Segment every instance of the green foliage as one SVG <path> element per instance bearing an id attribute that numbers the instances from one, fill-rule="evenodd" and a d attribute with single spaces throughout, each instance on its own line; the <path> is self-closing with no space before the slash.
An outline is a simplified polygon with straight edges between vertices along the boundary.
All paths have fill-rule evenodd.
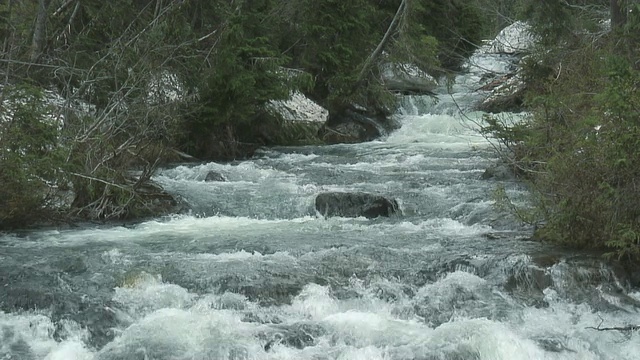
<path id="1" fill-rule="evenodd" d="M 497 210 L 506 212 L 516 216 L 517 220 L 529 225 L 538 225 L 538 222 L 542 215 L 541 211 L 545 210 L 539 207 L 519 204 L 514 202 L 512 198 L 507 193 L 503 186 L 500 186 L 495 189 L 493 194 L 494 206 Z"/>
<path id="2" fill-rule="evenodd" d="M 476 6 L 472 2 L 460 0 L 434 0 L 426 2 L 422 2 L 417 9 L 414 22 L 421 28 L 420 32 L 433 37 L 439 42 L 438 57 L 441 64 L 445 69 L 457 69 L 462 63 L 481 42 L 485 27 L 489 21 L 483 19 Z"/>
<path id="3" fill-rule="evenodd" d="M 24 84 L 2 88 L 3 101 L 0 105 L 0 170 L 0 227 L 21 226 L 29 222 L 31 218 L 37 218 L 48 203 L 54 199 L 50 186 L 60 182 L 65 164 L 62 152 L 58 145 L 59 129 L 60 124 L 45 101 L 41 90 L 32 86 Z"/>
<path id="4" fill-rule="evenodd" d="M 605 254 L 609 257 L 616 257 L 619 259 L 624 258 L 634 260 L 640 258 L 640 234 L 638 226 L 632 226 L 621 224 L 618 229 L 618 231 L 612 238 L 607 241 L 605 245 L 614 251 Z"/>
<path id="5" fill-rule="evenodd" d="M 315 81 L 314 87 L 310 94 L 312 98 L 331 110 L 341 108 L 355 101 L 361 93 L 353 93 L 352 86 L 357 79 L 360 66 L 381 39 L 386 29 L 378 28 L 376 20 L 382 20 L 383 13 L 371 1 L 359 0 L 346 2 L 337 0 L 301 0 L 297 8 L 297 26 L 301 36 L 295 47 L 297 56 L 293 64 L 302 67 L 314 77 Z M 366 86 L 359 89 L 366 93 Z M 388 20 L 382 23 L 388 24 Z"/>
<path id="6" fill-rule="evenodd" d="M 211 155 L 211 146 L 217 146 L 212 140 L 212 133 L 218 132 L 222 133 L 222 142 L 233 142 L 239 128 L 259 125 L 255 123 L 260 120 L 269 101 L 287 99 L 291 90 L 297 87 L 310 86 L 310 77 L 300 72 L 288 71 L 283 66 L 290 60 L 280 53 L 272 39 L 264 35 L 271 31 L 271 23 L 267 21 L 259 22 L 259 14 L 270 11 L 269 1 L 250 3 L 229 13 L 224 31 L 218 39 L 218 49 L 210 67 L 202 75 L 203 81 L 200 86 L 198 110 L 192 113 L 187 124 L 188 141 L 196 155 L 207 157 Z M 246 139 L 251 142 L 257 139 Z"/>
<path id="7" fill-rule="evenodd" d="M 471 0 L 467 2 L 468 6 L 473 7 L 474 11 L 478 14 L 482 20 L 480 28 L 481 34 L 483 39 L 492 39 L 503 29 L 512 23 L 516 20 L 522 20 L 529 21 L 531 16 L 522 16 L 525 12 L 525 8 L 530 0 Z"/>
<path id="8" fill-rule="evenodd" d="M 526 0 L 521 8 L 519 17 L 531 24 L 534 32 L 538 35 L 539 43 L 554 50 L 556 46 L 565 41 L 571 43 L 590 33 L 601 33 L 603 29 L 603 20 L 609 16 L 609 0 L 579 0 L 575 1 L 543 0 Z"/>
<path id="9" fill-rule="evenodd" d="M 527 121 L 511 127 L 489 118 L 486 129 L 509 145 L 514 161 L 531 183 L 540 224 L 544 224 L 536 234 L 542 239 L 578 247 L 611 251 L 611 256 L 637 259 L 640 254 L 638 238 L 640 231 L 640 188 L 637 183 L 640 175 L 640 95 L 637 90 L 640 83 L 640 72 L 626 56 L 611 55 L 617 41 L 603 36 L 595 41 L 589 34 L 585 34 L 572 43 L 570 48 L 556 48 L 535 55 L 526 63 L 525 74 L 529 87 L 527 102 L 533 116 Z"/>

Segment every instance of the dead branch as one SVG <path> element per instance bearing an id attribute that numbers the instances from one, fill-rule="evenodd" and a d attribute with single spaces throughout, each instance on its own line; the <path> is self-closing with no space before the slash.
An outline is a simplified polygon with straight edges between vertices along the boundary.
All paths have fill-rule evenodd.
<path id="1" fill-rule="evenodd" d="M 391 37 L 397 30 L 400 24 L 400 19 L 405 16 L 407 9 L 407 0 L 402 0 L 393 18 L 391 23 L 382 39 L 376 48 L 369 56 L 365 61 L 359 74 L 356 84 L 360 83 L 364 80 L 366 73 L 370 70 L 373 65 L 375 60 L 381 55 L 384 49 L 389 41 Z"/>
<path id="2" fill-rule="evenodd" d="M 629 326 L 619 327 L 599 327 L 601 326 L 595 327 L 586 327 L 586 329 L 592 329 L 598 331 L 619 331 L 623 332 L 634 331 L 640 331 L 640 325 L 627 325 Z"/>
<path id="3" fill-rule="evenodd" d="M 68 174 L 90 180 L 99 182 L 109 186 L 112 186 L 131 193 L 131 189 L 121 185 L 98 178 L 73 172 L 69 172 Z"/>
<path id="4" fill-rule="evenodd" d="M 77 0 L 66 0 L 61 6 L 56 9 L 52 15 L 53 16 L 55 17 L 59 15 L 72 3 Z"/>
<path id="5" fill-rule="evenodd" d="M 78 11 L 80 7 L 80 2 L 77 2 L 68 20 L 66 25 L 58 37 L 60 38 L 64 36 L 67 31 L 70 33 L 71 25 L 73 22 L 78 13 Z"/>

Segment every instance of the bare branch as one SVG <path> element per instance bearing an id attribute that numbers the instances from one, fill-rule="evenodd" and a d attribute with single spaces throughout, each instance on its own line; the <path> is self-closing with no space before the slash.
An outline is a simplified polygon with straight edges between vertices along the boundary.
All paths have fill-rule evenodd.
<path id="1" fill-rule="evenodd" d="M 77 1 L 78 0 L 67 0 L 51 15 L 54 17 L 55 17 L 59 15 L 71 4 L 75 1 Z M 79 4 L 79 1 L 78 1 L 76 6 Z"/>
<path id="2" fill-rule="evenodd" d="M 619 327 L 599 327 L 601 326 L 595 327 L 587 327 L 584 329 L 592 329 L 598 331 L 619 331 L 623 332 L 634 331 L 640 331 L 640 325 L 627 325 L 629 326 Z"/>
<path id="3" fill-rule="evenodd" d="M 407 7 L 407 0 L 402 0 L 402 1 L 397 10 L 385 34 L 376 48 L 369 56 L 365 61 L 359 74 L 358 79 L 355 83 L 359 83 L 363 81 L 365 77 L 367 72 L 371 69 L 375 60 L 379 57 L 389 41 L 391 37 L 397 30 L 401 22 L 400 19 L 405 16 L 406 11 Z"/>
<path id="4" fill-rule="evenodd" d="M 99 182 L 109 186 L 112 186 L 129 192 L 131 189 L 124 186 L 95 177 L 77 173 L 75 172 L 68 172 L 68 174 L 86 179 Z"/>

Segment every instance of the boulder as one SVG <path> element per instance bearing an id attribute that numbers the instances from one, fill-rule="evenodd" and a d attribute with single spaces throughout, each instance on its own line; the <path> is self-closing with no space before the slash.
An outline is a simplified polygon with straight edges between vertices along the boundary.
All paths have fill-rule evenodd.
<path id="1" fill-rule="evenodd" d="M 408 64 L 388 63 L 381 66 L 381 77 L 385 87 L 389 90 L 399 92 L 405 94 L 433 94 L 433 90 L 439 85 L 437 81 L 434 77 L 419 69 L 416 65 Z"/>
<path id="2" fill-rule="evenodd" d="M 271 101 L 268 106 L 276 111 L 286 121 L 320 122 L 321 123 L 326 121 L 328 117 L 328 111 L 298 91 L 292 93 L 290 98 L 286 100 Z"/>
<path id="3" fill-rule="evenodd" d="M 486 180 L 490 179 L 499 180 L 514 180 L 516 176 L 515 175 L 513 169 L 506 164 L 502 163 L 498 163 L 500 164 L 495 164 L 486 169 L 485 172 L 481 175 L 481 179 Z"/>
<path id="4" fill-rule="evenodd" d="M 225 182 L 228 180 L 222 174 L 214 171 L 209 171 L 206 176 L 205 178 L 205 182 Z"/>
<path id="5" fill-rule="evenodd" d="M 517 21 L 503 29 L 495 38 L 483 47 L 483 51 L 486 53 L 501 54 L 519 54 L 527 51 L 532 47 L 535 42 L 535 38 L 531 31 L 530 25 L 521 21 Z"/>
<path id="6" fill-rule="evenodd" d="M 515 22 L 501 31 L 494 40 L 489 41 L 479 49 L 474 55 L 482 66 L 476 67 L 488 69 L 481 76 L 482 87 L 476 90 L 487 92 L 487 96 L 476 106 L 477 110 L 494 113 L 505 112 L 518 112 L 522 110 L 523 100 L 526 88 L 526 84 L 520 71 L 523 59 L 523 54 L 530 50 L 536 41 L 536 37 L 532 34 L 530 25 L 523 22 Z M 491 59 L 497 55 L 490 54 L 499 54 L 497 56 L 506 57 L 509 65 L 496 68 L 492 68 L 486 64 L 501 63 L 493 61 L 485 61 Z"/>
<path id="7" fill-rule="evenodd" d="M 501 77 L 483 86 L 480 90 L 490 91 L 489 95 L 477 105 L 477 110 L 493 113 L 506 112 L 517 112 L 522 110 L 524 95 L 526 89 L 526 85 L 520 75 L 516 74 Z"/>
<path id="8" fill-rule="evenodd" d="M 332 217 L 336 216 L 345 217 L 358 217 L 375 218 L 381 216 L 388 217 L 400 211 L 397 201 L 380 195 L 360 192 L 328 192 L 319 194 L 315 200 L 315 206 L 317 211 L 326 217 Z"/>
<path id="9" fill-rule="evenodd" d="M 399 127 L 398 123 L 391 118 L 381 114 L 374 114 L 364 109 L 353 106 L 344 110 L 331 113 L 326 123 L 318 132 L 318 137 L 328 144 L 347 143 L 357 143 L 375 140 L 380 137 L 386 135 L 391 131 Z"/>
<path id="10" fill-rule="evenodd" d="M 185 213 L 189 212 L 190 208 L 189 204 L 183 199 L 181 197 L 172 195 L 167 192 L 158 184 L 148 180 L 137 189 L 137 193 L 142 201 L 138 208 L 134 209 L 133 213 L 137 214 L 134 218 L 138 219 L 148 217 L 148 216 L 155 217 L 171 214 Z"/>

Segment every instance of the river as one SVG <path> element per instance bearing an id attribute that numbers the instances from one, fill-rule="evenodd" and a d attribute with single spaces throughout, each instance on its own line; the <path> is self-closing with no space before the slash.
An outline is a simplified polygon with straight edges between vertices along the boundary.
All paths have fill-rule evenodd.
<path id="1" fill-rule="evenodd" d="M 630 288 L 623 276 L 593 256 L 577 254 L 529 240 L 533 230 L 494 205 L 494 191 L 501 186 L 515 202 L 526 203 L 526 189 L 515 181 L 481 180 L 482 172 L 497 159 L 489 142 L 478 134 L 476 123 L 483 113 L 463 111 L 480 95 L 473 92 L 485 70 L 472 66 L 450 86 L 439 89 L 439 102 L 419 97 L 405 97 L 399 117 L 402 127 L 382 140 L 361 144 L 264 149 L 252 160 L 227 164 L 212 163 L 180 166 L 160 171 L 154 178 L 170 192 L 186 199 L 193 212 L 131 225 L 38 231 L 0 236 L 0 359 L 190 360 L 221 359 L 459 360 L 466 359 L 640 359 L 640 333 L 593 329 L 640 324 L 640 289 Z M 324 218 L 314 211 L 314 196 L 324 191 L 365 191 L 397 198 L 403 214 L 387 218 Z M 471 63 L 501 72 L 509 66 L 508 57 L 476 54 Z M 209 170 L 225 175 L 227 182 L 204 182 Z"/>

